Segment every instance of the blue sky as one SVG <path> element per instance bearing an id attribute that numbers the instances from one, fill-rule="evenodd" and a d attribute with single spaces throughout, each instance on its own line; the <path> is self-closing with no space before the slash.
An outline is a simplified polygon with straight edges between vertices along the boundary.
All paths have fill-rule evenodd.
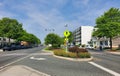
<path id="1" fill-rule="evenodd" d="M 98 16 L 102 15 L 105 11 L 109 10 L 111 7 L 120 8 L 120 0 L 0 0 L 0 19 L 2 19 L 4 17 L 8 17 L 16 19 L 21 23 L 23 24 L 23 28 L 28 32 L 34 34 L 39 38 L 40 38 L 43 43 L 44 41 L 44 39 L 47 34 L 52 32 L 56 33 L 61 36 L 63 36 L 63 32 L 66 28 L 64 27 L 66 23 L 67 24 L 68 24 L 67 30 L 68 28 L 71 32 L 80 26 L 85 26 L 89 25 L 91 26 L 95 26 L 95 20 Z M 50 29 L 54 29 L 56 30 L 54 31 L 50 31 Z M 45 31 L 45 29 L 49 29 L 48 31 Z"/>

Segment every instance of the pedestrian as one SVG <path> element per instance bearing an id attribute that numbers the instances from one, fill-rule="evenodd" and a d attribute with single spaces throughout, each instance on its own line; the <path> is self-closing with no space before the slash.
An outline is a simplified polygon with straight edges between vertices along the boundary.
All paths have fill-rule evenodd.
<path id="1" fill-rule="evenodd" d="M 99 48 L 100 48 L 100 51 L 104 50 L 103 49 L 101 44 Z"/>

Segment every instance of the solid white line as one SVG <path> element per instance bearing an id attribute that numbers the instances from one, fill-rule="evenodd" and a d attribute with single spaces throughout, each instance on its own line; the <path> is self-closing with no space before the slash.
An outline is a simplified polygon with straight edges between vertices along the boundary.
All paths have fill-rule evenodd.
<path id="1" fill-rule="evenodd" d="M 93 62 L 87 62 L 105 71 L 115 76 L 120 76 L 120 74 L 116 72 L 104 67 Z"/>
<path id="2" fill-rule="evenodd" d="M 0 67 L 0 71 L 4 69 L 6 67 L 17 62 L 22 60 L 32 55 L 31 53 L 30 55 L 28 55 L 24 57 L 14 61 L 5 65 Z"/>

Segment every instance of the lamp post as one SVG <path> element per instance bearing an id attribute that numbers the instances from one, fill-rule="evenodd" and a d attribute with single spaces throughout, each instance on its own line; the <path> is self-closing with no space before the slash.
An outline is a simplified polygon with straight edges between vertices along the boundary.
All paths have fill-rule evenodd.
<path id="1" fill-rule="evenodd" d="M 45 29 L 45 31 L 51 31 L 49 32 L 53 31 L 54 33 L 55 29 Z"/>

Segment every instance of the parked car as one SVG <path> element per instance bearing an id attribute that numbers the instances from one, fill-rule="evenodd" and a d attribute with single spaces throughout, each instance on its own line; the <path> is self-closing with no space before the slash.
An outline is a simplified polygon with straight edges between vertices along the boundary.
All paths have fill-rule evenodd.
<path id="1" fill-rule="evenodd" d="M 9 46 L 4 46 L 3 49 L 3 51 L 5 51 L 8 50 L 6 51 L 17 50 L 18 49 L 16 45 L 7 45 Z"/>
<path id="2" fill-rule="evenodd" d="M 3 51 L 7 51 L 5 50 L 11 51 L 11 46 L 5 46 L 4 48 L 3 46 Z"/>

